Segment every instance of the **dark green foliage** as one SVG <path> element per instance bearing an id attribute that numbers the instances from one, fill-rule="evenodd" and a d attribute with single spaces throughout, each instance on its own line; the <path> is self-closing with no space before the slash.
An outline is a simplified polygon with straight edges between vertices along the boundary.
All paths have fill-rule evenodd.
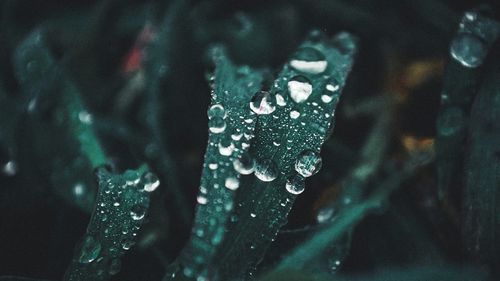
<path id="1" fill-rule="evenodd" d="M 468 251 L 476 258 L 484 262 L 490 263 L 497 270 L 500 263 L 500 244 L 498 240 L 500 236 L 500 213 L 498 209 L 500 205 L 500 133 L 498 123 L 500 116 L 500 70 L 499 66 L 500 58 L 499 46 L 497 42 L 491 55 L 491 60 L 487 67 L 488 71 L 474 101 L 471 112 L 471 118 L 469 130 L 470 139 L 466 149 L 467 153 L 465 168 L 465 183 L 463 208 L 464 212 L 463 222 L 464 230 L 464 241 Z"/>
<path id="2" fill-rule="evenodd" d="M 113 275 L 117 274 L 121 268 L 121 258 L 136 242 L 136 236 L 146 215 L 149 205 L 149 197 L 148 190 L 158 183 L 156 178 L 151 178 L 151 174 L 144 167 L 138 170 L 128 170 L 122 175 L 113 175 L 104 168 L 98 168 L 97 173 L 99 185 L 99 191 L 91 219 L 86 232 L 76 250 L 72 261 L 63 280 L 73 281 L 82 280 L 107 280 Z"/>
<path id="3" fill-rule="evenodd" d="M 346 1 L 342 0 L 248 1 L 205 0 L 201 1 L 62 1 L 5 0 L 0 5 L 0 281 L 75 280 L 146 280 L 224 281 L 229 280 L 460 280 L 497 281 L 500 275 L 499 216 L 500 118 L 500 28 L 498 7 L 469 1 L 423 0 Z"/>

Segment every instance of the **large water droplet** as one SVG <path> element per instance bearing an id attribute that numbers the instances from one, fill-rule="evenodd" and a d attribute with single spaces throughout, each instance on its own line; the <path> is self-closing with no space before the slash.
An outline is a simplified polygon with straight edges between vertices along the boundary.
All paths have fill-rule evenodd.
<path id="1" fill-rule="evenodd" d="M 209 120 L 208 124 L 209 128 L 209 131 L 216 134 L 224 132 L 226 128 L 226 123 L 222 117 L 213 117 L 213 118 Z"/>
<path id="2" fill-rule="evenodd" d="M 226 116 L 225 110 L 223 106 L 219 104 L 214 104 L 208 109 L 207 114 L 208 118 L 211 119 L 215 117 L 219 117 L 224 119 Z"/>
<path id="3" fill-rule="evenodd" d="M 310 47 L 305 47 L 298 50 L 293 57 L 290 62 L 290 66 L 298 71 L 305 73 L 314 74 L 318 74 L 324 72 L 328 64 L 324 56 L 321 52 L 314 48 Z"/>
<path id="4" fill-rule="evenodd" d="M 235 190 L 239 188 L 239 180 L 237 178 L 233 177 L 227 177 L 225 181 L 225 187 L 231 190 Z"/>
<path id="5" fill-rule="evenodd" d="M 305 181 L 303 177 L 301 175 L 295 174 L 288 179 L 285 186 L 287 191 L 292 194 L 293 194 L 297 195 L 302 193 L 304 191 L 305 187 Z"/>
<path id="6" fill-rule="evenodd" d="M 130 214 L 133 220 L 139 220 L 143 219 L 146 213 L 146 207 L 141 204 L 136 204 L 138 205 L 134 205 L 131 209 Z"/>
<path id="7" fill-rule="evenodd" d="M 235 148 L 235 145 L 231 142 L 225 141 L 221 141 L 218 146 L 219 153 L 224 156 L 230 156 L 233 152 Z"/>
<path id="8" fill-rule="evenodd" d="M 235 170 L 239 173 L 243 175 L 247 175 L 252 173 L 254 170 L 255 162 L 253 158 L 247 153 L 245 153 L 238 159 L 237 159 L 233 162 L 233 166 Z"/>
<path id="9" fill-rule="evenodd" d="M 278 174 L 278 170 L 275 163 L 270 159 L 266 159 L 256 163 L 255 170 L 255 176 L 262 181 L 267 182 L 268 182 L 272 181 L 277 178 Z"/>
<path id="10" fill-rule="evenodd" d="M 269 92 L 264 91 L 260 91 L 255 94 L 250 103 L 250 107 L 252 111 L 259 115 L 261 114 L 265 115 L 266 114 L 270 114 L 275 111 L 276 107 L 272 98 L 272 97 Z"/>
<path id="11" fill-rule="evenodd" d="M 94 261 L 99 255 L 101 251 L 101 244 L 94 237 L 90 236 L 86 236 L 83 240 L 81 247 L 81 252 L 79 258 L 79 262 L 82 263 L 90 263 Z"/>
<path id="12" fill-rule="evenodd" d="M 290 96 L 296 103 L 301 103 L 307 100 L 311 94 L 312 92 L 312 85 L 310 81 L 305 76 L 299 75 L 289 79 L 291 80 L 287 83 Z"/>
<path id="13" fill-rule="evenodd" d="M 153 173 L 151 172 L 147 172 L 143 175 L 144 189 L 145 191 L 149 192 L 153 192 L 160 184 L 159 178 Z"/>
<path id="14" fill-rule="evenodd" d="M 464 66 L 472 68 L 480 66 L 483 62 L 487 54 L 487 48 L 486 43 L 482 39 L 475 35 L 470 33 L 460 33 L 453 39 L 450 48 L 450 53 L 453 58 Z"/>
<path id="15" fill-rule="evenodd" d="M 322 160 L 319 154 L 315 152 L 310 150 L 306 150 L 301 153 L 298 157 L 295 164 L 295 169 L 298 173 L 304 177 L 309 177 L 317 173 L 320 169 L 322 164 Z"/>
<path id="16" fill-rule="evenodd" d="M 131 170 L 126 170 L 123 176 L 127 185 L 137 185 L 140 181 L 140 175 L 137 171 Z"/>

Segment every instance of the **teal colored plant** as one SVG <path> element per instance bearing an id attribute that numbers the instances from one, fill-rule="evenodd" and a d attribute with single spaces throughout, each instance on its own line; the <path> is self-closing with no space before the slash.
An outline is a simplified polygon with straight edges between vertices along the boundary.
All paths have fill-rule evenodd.
<path id="1" fill-rule="evenodd" d="M 1 3 L 0 128 L 0 281 L 191 280 L 195 281 L 266 280 L 498 280 L 500 264 L 499 217 L 500 131 L 497 121 L 500 116 L 500 25 L 496 8 L 484 5 L 464 12 L 461 4 L 433 1 L 312 1 L 233 3 L 229 1 L 100 1 L 61 8 L 52 0 L 41 6 L 30 0 Z"/>

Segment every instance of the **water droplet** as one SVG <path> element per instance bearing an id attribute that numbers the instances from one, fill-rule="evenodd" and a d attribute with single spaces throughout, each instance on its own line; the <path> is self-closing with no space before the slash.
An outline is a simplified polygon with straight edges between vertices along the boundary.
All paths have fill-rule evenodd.
<path id="1" fill-rule="evenodd" d="M 292 194 L 293 194 L 297 195 L 302 193 L 304 191 L 305 187 L 305 183 L 304 179 L 301 175 L 295 174 L 288 179 L 285 186 L 287 191 Z"/>
<path id="2" fill-rule="evenodd" d="M 88 111 L 83 110 L 78 113 L 78 117 L 81 122 L 88 125 L 92 124 L 93 120 L 93 119 L 92 115 L 87 112 Z"/>
<path id="3" fill-rule="evenodd" d="M 90 236 L 86 236 L 83 240 L 81 247 L 79 259 L 80 264 L 81 263 L 90 263 L 94 261 L 99 255 L 101 251 L 101 245 L 94 237 Z"/>
<path id="4" fill-rule="evenodd" d="M 131 209 L 130 214 L 133 220 L 140 220 L 144 218 L 146 213 L 146 207 L 141 204 L 136 204 L 138 205 L 134 205 Z"/>
<path id="5" fill-rule="evenodd" d="M 15 161 L 10 160 L 2 167 L 2 171 L 6 176 L 10 176 L 11 177 L 16 175 L 17 173 L 17 165 Z"/>
<path id="6" fill-rule="evenodd" d="M 225 141 L 221 141 L 218 146 L 219 153 L 224 156 L 230 156 L 233 152 L 235 148 L 234 144 L 232 142 L 226 143 Z"/>
<path id="7" fill-rule="evenodd" d="M 213 117 L 213 118 L 209 120 L 208 124 L 209 128 L 209 131 L 216 134 L 224 132 L 226 128 L 226 123 L 222 117 Z"/>
<path id="8" fill-rule="evenodd" d="M 225 187 L 231 190 L 235 190 L 239 188 L 239 180 L 237 178 L 233 177 L 227 177 L 225 181 Z"/>
<path id="9" fill-rule="evenodd" d="M 290 66 L 298 71 L 305 73 L 312 74 L 318 74 L 324 72 L 328 64 L 324 56 L 321 52 L 314 48 L 310 47 L 305 47 L 298 50 L 293 57 L 290 62 Z"/>
<path id="10" fill-rule="evenodd" d="M 233 166 L 235 170 L 239 173 L 243 175 L 247 175 L 252 173 L 254 170 L 255 162 L 253 158 L 247 153 L 245 153 L 238 159 L 237 159 L 233 162 Z"/>
<path id="11" fill-rule="evenodd" d="M 216 163 L 209 163 L 208 166 L 210 170 L 216 170 L 218 168 L 218 164 Z"/>
<path id="12" fill-rule="evenodd" d="M 333 206 L 329 206 L 321 209 L 319 211 L 316 217 L 317 222 L 321 224 L 331 220 L 335 212 L 335 208 Z"/>
<path id="13" fill-rule="evenodd" d="M 254 218 L 257 216 L 255 213 L 251 213 L 250 215 L 253 219 Z"/>
<path id="14" fill-rule="evenodd" d="M 300 112 L 296 111 L 297 110 L 292 110 L 290 113 L 290 118 L 295 119 L 296 119 L 300 116 Z"/>
<path id="15" fill-rule="evenodd" d="M 304 177 L 309 177 L 317 173 L 320 169 L 322 164 L 322 160 L 319 154 L 315 152 L 310 150 L 306 150 L 301 153 L 298 157 L 295 164 L 295 169 L 298 173 Z"/>
<path id="16" fill-rule="evenodd" d="M 124 239 L 121 243 L 121 245 L 122 249 L 127 250 L 128 250 L 136 243 L 131 239 L 125 238 L 127 239 Z"/>
<path id="17" fill-rule="evenodd" d="M 232 134 L 231 137 L 232 140 L 237 141 L 242 140 L 240 139 L 244 136 L 243 135 L 241 132 L 240 134 L 234 133 L 236 134 Z"/>
<path id="18" fill-rule="evenodd" d="M 470 33 L 460 33 L 453 39 L 450 48 L 450 53 L 453 58 L 464 66 L 467 67 L 472 68 L 480 66 L 483 62 L 487 54 L 487 48 L 486 43 L 482 39 L 475 35 Z"/>
<path id="19" fill-rule="evenodd" d="M 140 174 L 136 171 L 132 170 L 128 170 L 124 173 L 123 177 L 127 185 L 137 185 L 140 181 Z"/>
<path id="20" fill-rule="evenodd" d="M 85 185 L 83 183 L 79 182 L 75 184 L 73 188 L 73 192 L 76 197 L 81 197 L 85 192 Z"/>
<path id="21" fill-rule="evenodd" d="M 256 164 L 255 169 L 255 176 L 260 180 L 266 182 L 270 182 L 277 178 L 278 175 L 278 171 L 275 163 L 270 159 L 266 159 L 261 161 L 260 161 Z"/>
<path id="22" fill-rule="evenodd" d="M 273 102 L 270 93 L 265 91 L 260 91 L 255 94 L 250 103 L 250 107 L 252 111 L 259 115 L 261 114 L 265 115 L 266 114 L 270 114 L 275 111 L 276 107 Z"/>
<path id="23" fill-rule="evenodd" d="M 143 176 L 144 188 L 144 190 L 148 192 L 152 192 L 157 189 L 160 184 L 160 180 L 159 179 L 154 173 L 150 172 L 146 172 Z"/>
<path id="24" fill-rule="evenodd" d="M 285 106 L 286 104 L 286 102 L 283 96 L 279 94 L 276 94 L 276 99 L 277 105 L 281 106 Z"/>
<path id="25" fill-rule="evenodd" d="M 465 127 L 465 119 L 464 112 L 460 109 L 456 107 L 451 107 L 445 109 L 439 116 L 436 124 L 437 130 L 439 135 L 444 136 L 450 136 L 458 132 Z"/>
<path id="26" fill-rule="evenodd" d="M 219 104 L 214 104 L 208 109 L 207 114 L 208 118 L 211 119 L 215 117 L 219 117 L 223 119 L 227 118 L 226 117 L 226 113 L 225 110 L 223 106 Z"/>
<path id="27" fill-rule="evenodd" d="M 197 202 L 202 205 L 204 205 L 208 203 L 208 199 L 204 196 L 201 195 L 197 196 Z"/>
<path id="28" fill-rule="evenodd" d="M 296 103 L 301 103 L 307 100 L 311 94 L 312 92 L 312 86 L 310 81 L 304 76 L 299 75 L 289 79 L 291 80 L 287 83 L 290 96 Z"/>

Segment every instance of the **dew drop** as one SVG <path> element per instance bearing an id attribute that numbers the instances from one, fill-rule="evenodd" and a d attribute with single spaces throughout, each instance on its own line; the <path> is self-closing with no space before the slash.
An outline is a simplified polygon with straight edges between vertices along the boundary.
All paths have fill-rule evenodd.
<path id="1" fill-rule="evenodd" d="M 225 187 L 231 190 L 235 190 L 239 188 L 239 180 L 237 178 L 233 177 L 227 177 L 225 181 Z"/>
<path id="2" fill-rule="evenodd" d="M 226 143 L 223 141 L 221 141 L 218 146 L 219 153 L 224 156 L 230 156 L 233 152 L 235 148 L 235 146 L 232 142 Z"/>
<path id="3" fill-rule="evenodd" d="M 125 239 L 121 242 L 121 246 L 123 248 L 121 249 L 128 250 L 136 243 L 133 240 L 129 239 Z"/>
<path id="4" fill-rule="evenodd" d="M 304 77 L 306 76 L 299 75 L 289 79 L 291 80 L 287 83 L 290 96 L 296 103 L 301 103 L 307 100 L 311 94 L 312 92 L 312 85 L 308 78 Z"/>
<path id="5" fill-rule="evenodd" d="M 284 98 L 281 94 L 276 94 L 276 101 L 278 106 L 285 106 L 286 104 L 286 102 Z"/>
<path id="6" fill-rule="evenodd" d="M 226 123 L 222 117 L 212 117 L 214 118 L 210 119 L 208 123 L 210 133 L 211 132 L 217 134 L 224 132 L 226 128 Z"/>
<path id="7" fill-rule="evenodd" d="M 204 196 L 201 195 L 197 196 L 197 202 L 202 205 L 204 205 L 208 203 L 208 199 Z"/>
<path id="8" fill-rule="evenodd" d="M 319 154 L 315 152 L 310 150 L 306 150 L 301 153 L 298 157 L 295 164 L 295 169 L 298 173 L 304 177 L 309 177 L 317 173 L 320 169 L 322 164 L 322 160 Z"/>
<path id="9" fill-rule="evenodd" d="M 141 204 L 136 204 L 138 205 L 134 205 L 131 209 L 130 214 L 133 220 L 140 220 L 144 218 L 146 213 L 146 207 Z"/>
<path id="10" fill-rule="evenodd" d="M 233 162 L 233 166 L 235 170 L 239 173 L 243 175 L 247 175 L 251 174 L 254 170 L 255 162 L 253 158 L 247 153 L 244 153 L 241 157 L 237 159 Z"/>
<path id="11" fill-rule="evenodd" d="M 328 64 L 324 56 L 321 52 L 316 49 L 312 47 L 305 47 L 298 50 L 293 57 L 290 62 L 290 66 L 298 71 L 305 73 L 312 74 L 316 74 L 323 73 L 327 67 Z"/>
<path id="12" fill-rule="evenodd" d="M 450 47 L 450 53 L 453 58 L 464 66 L 466 67 L 473 68 L 480 66 L 483 62 L 487 54 L 487 48 L 486 43 L 482 39 L 475 35 L 470 33 L 459 33 L 452 41 Z"/>
<path id="13" fill-rule="evenodd" d="M 15 161 L 14 161 L 11 160 L 6 163 L 5 164 L 2 168 L 2 173 L 6 175 L 7 176 L 11 177 L 16 175 L 17 173 L 17 165 Z"/>
<path id="14" fill-rule="evenodd" d="M 140 175 L 137 171 L 131 170 L 126 170 L 123 176 L 127 185 L 137 185 L 140 181 Z"/>
<path id="15" fill-rule="evenodd" d="M 218 164 L 216 163 L 209 163 L 208 166 L 210 170 L 216 170 L 218 168 Z"/>
<path id="16" fill-rule="evenodd" d="M 277 178 L 278 174 L 278 171 L 275 163 L 270 159 L 266 159 L 256 163 L 255 170 L 255 176 L 260 180 L 266 182 L 270 182 Z"/>
<path id="17" fill-rule="evenodd" d="M 154 173 L 150 172 L 147 172 L 143 175 L 144 189 L 147 192 L 152 192 L 157 189 L 160 184 L 160 180 L 159 179 Z"/>
<path id="18" fill-rule="evenodd" d="M 209 119 L 211 119 L 215 117 L 219 117 L 223 119 L 226 117 L 226 113 L 224 108 L 222 105 L 218 104 L 211 105 L 207 112 L 207 115 Z"/>
<path id="19" fill-rule="evenodd" d="M 83 183 L 79 182 L 73 186 L 73 192 L 76 197 L 81 197 L 85 192 L 85 185 Z"/>
<path id="20" fill-rule="evenodd" d="M 285 186 L 287 191 L 292 194 L 297 195 L 302 193 L 305 189 L 305 183 L 304 179 L 301 175 L 295 174 L 288 179 Z"/>
<path id="21" fill-rule="evenodd" d="M 78 117 L 81 123 L 88 124 L 88 125 L 92 124 L 93 120 L 93 116 L 86 111 L 84 110 L 78 113 Z"/>
<path id="22" fill-rule="evenodd" d="M 321 224 L 330 221 L 333 217 L 333 216 L 335 213 L 335 208 L 332 206 L 328 206 L 319 210 L 316 217 L 316 221 Z"/>
<path id="23" fill-rule="evenodd" d="M 272 101 L 272 98 L 269 92 L 264 91 L 260 91 L 255 94 L 250 103 L 250 106 L 251 110 L 257 114 L 262 115 L 270 114 L 275 111 L 276 107 Z"/>
<path id="24" fill-rule="evenodd" d="M 298 119 L 296 118 L 300 117 L 300 112 L 296 111 L 297 110 L 292 110 L 290 113 L 290 118 L 294 119 Z"/>
<path id="25" fill-rule="evenodd" d="M 101 251 L 101 245 L 94 237 L 90 236 L 86 236 L 83 240 L 81 247 L 81 252 L 79 258 L 79 262 L 82 263 L 90 263 L 94 261 L 99 255 Z"/>

